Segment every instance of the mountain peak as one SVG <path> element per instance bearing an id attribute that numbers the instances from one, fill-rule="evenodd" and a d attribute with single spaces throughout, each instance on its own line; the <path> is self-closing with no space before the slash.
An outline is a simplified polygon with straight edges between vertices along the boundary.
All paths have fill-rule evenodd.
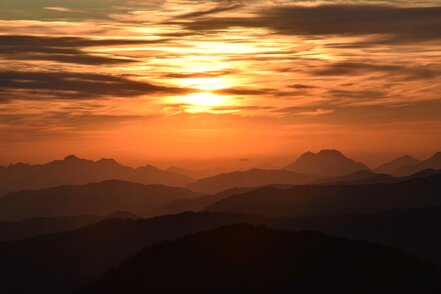
<path id="1" fill-rule="evenodd" d="M 344 155 L 344 154 L 337 150 L 329 149 L 324 149 L 317 153 L 307 152 L 303 154 L 294 162 L 284 168 L 299 173 L 316 174 L 330 176 L 342 176 L 361 170 L 368 170 L 368 167 L 360 163 L 354 161 Z"/>
<path id="2" fill-rule="evenodd" d="M 318 154 L 318 155 L 331 156 L 344 156 L 340 151 L 332 149 L 323 149 L 325 150 L 321 150 Z"/>
<path id="3" fill-rule="evenodd" d="M 76 156 L 77 155 L 72 154 L 71 155 L 67 155 L 64 159 L 66 161 L 70 161 L 79 160 L 81 159 Z"/>
<path id="4" fill-rule="evenodd" d="M 418 164 L 419 160 L 411 156 L 406 154 L 382 165 L 376 168 L 375 171 L 379 173 L 393 174 L 398 170 L 406 166 L 408 166 Z"/>

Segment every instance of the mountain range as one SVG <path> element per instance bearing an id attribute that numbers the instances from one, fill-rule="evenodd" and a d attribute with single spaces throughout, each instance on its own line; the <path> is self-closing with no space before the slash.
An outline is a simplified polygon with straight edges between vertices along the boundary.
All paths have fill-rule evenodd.
<path id="1" fill-rule="evenodd" d="M 158 214 L 158 210 L 167 203 L 175 199 L 188 199 L 202 196 L 202 194 L 190 191 L 182 188 L 157 185 L 145 185 L 115 180 L 111 180 L 98 183 L 92 183 L 84 185 L 71 185 L 35 190 L 24 190 L 17 192 L 10 193 L 0 198 L 0 221 L 20 220 L 35 217 L 89 215 L 99 215 L 103 216 L 118 210 L 130 212 L 145 217 Z"/>
<path id="2" fill-rule="evenodd" d="M 235 188 L 246 188 L 259 187 L 269 185 L 299 185 L 313 182 L 324 177 L 311 174 L 302 174 L 284 170 L 274 170 L 252 169 L 250 170 L 222 174 L 207 178 L 200 179 L 185 187 L 191 190 L 204 193 L 216 193 Z"/>
<path id="3" fill-rule="evenodd" d="M 360 185 L 312 185 L 296 186 L 286 189 L 282 189 L 274 187 L 264 187 L 247 192 L 233 195 L 208 206 L 205 210 L 210 211 L 255 214 L 273 216 L 291 216 L 322 215 L 356 213 L 373 213 L 391 209 L 403 209 L 427 207 L 441 204 L 441 174 L 414 178 L 403 182 L 388 184 Z"/>
<path id="4" fill-rule="evenodd" d="M 0 168 L 0 192 L 4 194 L 9 192 L 27 189 L 36 189 L 45 188 L 63 185 L 77 185 L 116 179 L 145 184 L 160 184 L 172 186 L 182 186 L 188 184 L 194 180 L 184 175 L 165 171 L 150 165 L 143 166 L 135 169 L 121 164 L 112 159 L 103 159 L 96 161 L 81 159 L 73 155 L 69 155 L 62 160 L 57 160 L 44 164 L 32 165 L 20 163 Z"/>
<path id="5" fill-rule="evenodd" d="M 189 234 L 237 223 L 261 225 L 288 230 L 315 230 L 347 238 L 360 239 L 376 242 L 404 250 L 426 260 L 431 260 L 441 264 L 441 254 L 439 250 L 441 239 L 437 231 L 433 229 L 441 225 L 441 206 L 430 208 L 388 211 L 377 214 L 363 214 L 303 217 L 299 218 L 275 218 L 252 215 L 221 213 L 185 213 L 142 220 L 130 219 L 110 219 L 68 232 L 44 235 L 27 239 L 0 243 L 0 257 L 2 261 L 0 291 L 4 293 L 19 294 L 35 293 L 35 289 L 39 289 L 41 293 L 56 294 L 70 293 L 75 289 L 92 282 L 125 260 L 130 258 L 146 246 L 166 240 L 174 240 Z M 254 243 L 234 238 L 234 246 L 254 246 Z M 180 266 L 178 258 L 175 265 Z"/>

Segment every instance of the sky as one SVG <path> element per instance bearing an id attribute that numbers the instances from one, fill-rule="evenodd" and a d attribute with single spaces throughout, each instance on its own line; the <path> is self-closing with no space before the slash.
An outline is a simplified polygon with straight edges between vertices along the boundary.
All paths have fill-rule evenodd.
<path id="1" fill-rule="evenodd" d="M 208 167 L 223 164 L 242 166 L 284 165 L 290 162 L 307 150 L 336 149 L 371 166 L 407 153 L 424 159 L 441 148 L 441 0 L 415 1 L 335 1 L 132 0 L 1 0 L 0 7 L 0 164 L 23 162 L 43 162 L 73 153 L 86 158 L 112 157 L 131 165 L 152 164 Z"/>

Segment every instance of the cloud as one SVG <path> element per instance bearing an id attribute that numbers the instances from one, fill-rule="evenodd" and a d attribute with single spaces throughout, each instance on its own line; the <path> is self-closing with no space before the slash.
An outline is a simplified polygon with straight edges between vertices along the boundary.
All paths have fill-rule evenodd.
<path id="1" fill-rule="evenodd" d="M 88 47 L 105 46 L 111 46 L 137 44 L 145 44 L 161 42 L 165 42 L 168 40 L 157 40 L 127 39 L 92 39 L 76 37 L 52 37 L 42 36 L 20 35 L 2 35 L 0 38 L 0 56 L 5 59 L 16 60 L 41 60 L 88 65 L 95 65 L 116 64 L 134 62 L 136 60 L 125 58 L 118 58 L 107 56 L 100 56 L 85 52 L 84 49 Z"/>
<path id="2" fill-rule="evenodd" d="M 337 62 L 312 71 L 312 74 L 320 76 L 346 76 L 361 75 L 373 73 L 386 73 L 392 76 L 404 77 L 406 79 L 416 80 L 417 79 L 428 79 L 438 77 L 441 73 L 441 69 L 437 66 L 432 67 L 428 65 L 427 66 L 419 65 L 411 66 L 405 65 L 383 64 L 378 64 L 359 62 Z"/>
<path id="3" fill-rule="evenodd" d="M 109 75 L 85 73 L 63 72 L 33 72 L 5 71 L 0 73 L 0 102 L 4 102 L 12 99 L 41 99 L 41 97 L 60 99 L 96 99 L 108 97 L 130 97 L 156 93 L 178 94 L 183 93 L 189 93 L 187 89 L 154 85 L 149 83 L 131 80 L 125 77 Z"/>
<path id="4" fill-rule="evenodd" d="M 182 14 L 175 18 L 179 19 L 194 18 L 209 15 L 215 14 L 228 11 L 234 10 L 243 6 L 242 4 L 233 4 L 235 5 L 230 5 L 224 6 L 224 5 L 212 7 L 206 10 L 196 11 L 183 14 Z"/>
<path id="5" fill-rule="evenodd" d="M 217 90 L 216 93 L 224 95 L 263 95 L 275 92 L 275 90 L 269 89 L 260 89 L 248 88 L 238 87 L 234 87 L 232 88 L 228 88 Z"/>
<path id="6" fill-rule="evenodd" d="M 189 29 L 201 31 L 208 30 L 220 30 L 232 27 L 262 27 L 271 29 L 276 32 L 282 34 L 306 36 L 323 36 L 340 35 L 347 36 L 388 35 L 388 38 L 380 38 L 377 42 L 401 43 L 423 41 L 441 40 L 441 7 L 404 7 L 374 4 L 367 5 L 347 4 L 334 4 L 330 5 L 309 6 L 289 5 L 276 5 L 257 10 L 253 16 L 243 17 L 200 17 L 191 22 L 180 23 Z"/>
<path id="7" fill-rule="evenodd" d="M 0 1 L 0 18 L 5 19 L 106 19 L 110 13 L 127 12 L 129 9 L 127 0 L 90 0 L 86 1 L 70 0 L 65 0 L 61 1 L 57 0 L 34 0 L 30 1 L 26 0 L 16 0 L 12 1 Z M 144 6 L 148 6 L 148 1 L 137 1 Z M 137 6 L 136 1 L 132 1 L 131 6 Z"/>

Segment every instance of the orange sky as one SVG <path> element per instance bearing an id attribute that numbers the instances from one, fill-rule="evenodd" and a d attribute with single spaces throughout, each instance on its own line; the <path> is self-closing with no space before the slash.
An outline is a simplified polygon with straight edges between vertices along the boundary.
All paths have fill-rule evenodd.
<path id="1" fill-rule="evenodd" d="M 257 166 L 263 164 L 282 165 L 293 160 L 303 151 L 335 148 L 372 166 L 405 152 L 423 158 L 441 149 L 441 6 L 435 1 L 358 1 L 358 5 L 347 1 L 268 1 L 92 0 L 86 1 L 60 0 L 6 1 L 0 4 L 0 165 L 18 161 L 41 162 L 74 153 L 87 158 L 112 157 L 133 165 L 152 163 L 165 166 L 177 163 L 185 166 L 222 164 Z"/>

